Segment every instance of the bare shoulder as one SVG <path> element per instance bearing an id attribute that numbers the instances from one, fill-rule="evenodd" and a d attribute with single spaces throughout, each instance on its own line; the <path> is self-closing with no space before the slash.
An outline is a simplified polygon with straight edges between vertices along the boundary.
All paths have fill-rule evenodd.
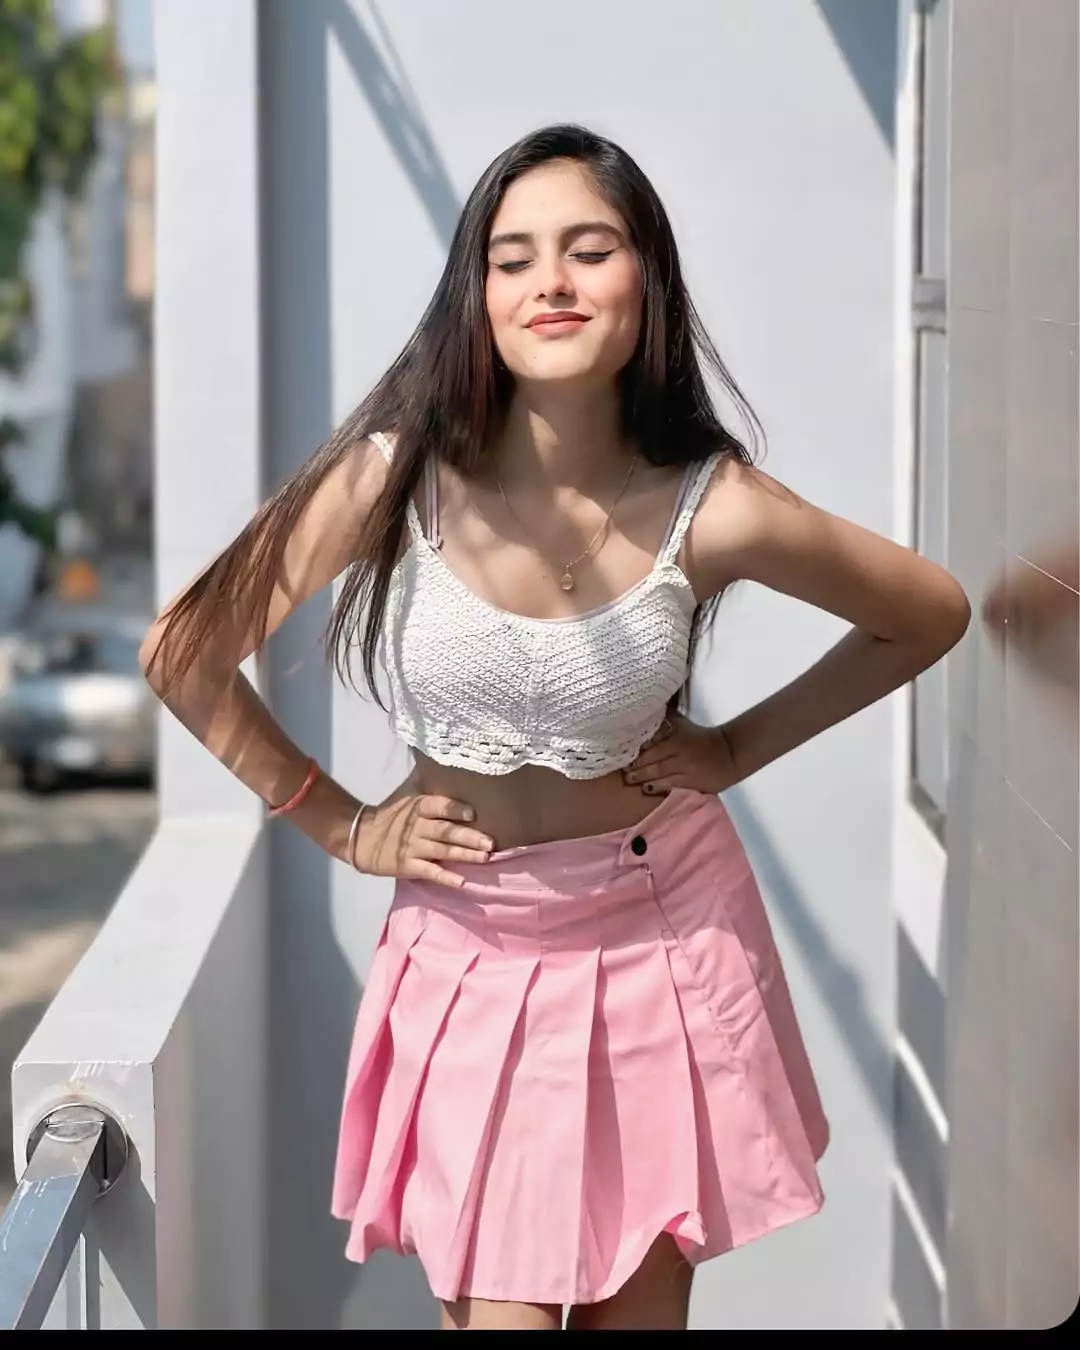
<path id="1" fill-rule="evenodd" d="M 291 506 L 264 625 L 256 629 L 251 620 L 251 607 L 241 595 L 232 609 L 218 612 L 216 636 L 230 663 L 243 660 L 304 601 L 337 578 L 359 555 L 368 518 L 385 485 L 388 467 L 386 458 L 369 438 L 361 438 L 318 452 L 280 492 L 274 502 L 288 501 Z M 164 608 L 147 639 L 150 651 L 155 652 L 176 601 L 188 591 L 187 587 Z M 256 553 L 267 548 L 266 526 L 268 505 L 252 522 L 251 549 Z"/>
<path id="2" fill-rule="evenodd" d="M 735 580 L 745 579 L 751 551 L 784 529 L 785 518 L 801 512 L 804 516 L 815 509 L 790 488 L 762 470 L 732 456 L 726 456 L 718 461 L 687 534 L 686 547 L 687 567 L 692 570 L 696 593 L 704 596 L 718 593 Z"/>
<path id="3" fill-rule="evenodd" d="M 384 489 L 389 471 L 389 461 L 371 437 L 356 440 L 341 451 L 317 484 L 297 525 L 297 541 L 300 545 L 333 547 L 335 537 L 362 528 Z"/>
<path id="4" fill-rule="evenodd" d="M 717 466 L 686 540 L 686 567 L 699 599 L 715 596 L 736 580 L 750 580 L 826 610 L 880 636 L 894 636 L 935 624 L 963 628 L 967 621 L 967 602 L 955 581 L 936 564 L 888 538 L 807 501 L 794 490 L 758 468 L 727 458 Z"/>
<path id="5" fill-rule="evenodd" d="M 331 581 L 359 556 L 367 522 L 385 486 L 389 467 L 386 458 L 371 438 L 361 438 L 342 449 L 321 478 L 317 478 L 305 505 L 290 533 L 284 556 L 279 586 L 296 601 Z M 317 476 L 318 468 L 314 464 L 308 467 Z"/>
<path id="6" fill-rule="evenodd" d="M 372 508 L 384 489 L 390 466 L 386 452 L 379 446 L 375 436 L 368 436 L 352 442 L 326 479 L 327 494 L 338 500 L 339 506 L 350 511 L 362 510 L 366 513 Z"/>

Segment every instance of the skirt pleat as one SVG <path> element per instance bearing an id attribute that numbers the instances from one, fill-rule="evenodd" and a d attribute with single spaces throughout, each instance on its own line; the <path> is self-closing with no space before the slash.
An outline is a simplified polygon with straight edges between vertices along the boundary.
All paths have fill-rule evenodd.
<path id="1" fill-rule="evenodd" d="M 369 1171 L 373 1141 L 390 1064 L 391 1046 L 389 1016 L 413 947 L 422 930 L 422 911 L 410 911 L 407 916 L 392 916 L 386 921 L 378 944 L 364 996 L 357 1015 L 346 1076 L 346 1084 L 332 1202 L 333 1214 L 352 1213 Z M 391 920 L 395 920 L 394 942 L 390 942 Z"/>
<path id="2" fill-rule="evenodd" d="M 636 1269 L 659 1234 L 671 1231 L 685 1255 L 692 1256 L 703 1237 L 699 1199 L 697 1143 L 688 1053 L 679 1000 L 659 930 L 648 947 L 615 940 L 604 950 L 589 1087 L 583 1219 L 588 1236 L 588 1259 L 579 1267 L 574 1301 L 594 1301 L 614 1293 Z"/>
<path id="3" fill-rule="evenodd" d="M 416 1148 L 425 1165 L 416 1169 L 405 1194 L 403 1207 L 409 1230 L 416 1234 L 415 1249 L 432 1253 L 429 1274 L 433 1286 L 450 1290 L 462 1287 L 485 1181 L 503 1085 L 519 1062 L 524 1036 L 524 1004 L 539 964 L 537 959 L 487 960 L 478 957 L 462 983 L 445 1034 L 427 1066 L 427 1080 L 416 1123 Z"/>
<path id="4" fill-rule="evenodd" d="M 458 890 L 400 880 L 357 1021 L 343 1108 L 332 1211 L 351 1224 L 346 1255 L 362 1261 L 377 1247 L 419 1253 L 435 1296 L 560 1304 L 589 1303 L 612 1296 L 631 1277 L 658 1236 L 667 1232 L 692 1264 L 818 1211 L 823 1200 L 816 1167 L 829 1133 L 761 896 L 727 813 L 717 798 L 676 791 L 634 830 L 497 853 L 489 864 L 456 866 L 467 883 Z"/>
<path id="5" fill-rule="evenodd" d="M 765 909 L 748 863 L 741 859 L 712 894 L 687 884 L 672 885 L 663 904 L 669 923 L 667 940 L 673 961 L 686 963 L 684 1013 L 709 1112 L 715 1164 L 703 1169 L 703 1176 L 715 1179 L 731 1234 L 729 1245 L 740 1245 L 775 1227 L 782 1216 L 799 1217 L 820 1207 L 821 1195 L 815 1164 L 827 1145 L 828 1130 Z M 707 835 L 689 847 L 677 870 L 688 875 L 703 863 Z M 704 1254 L 711 1255 L 720 1237 L 713 1233 Z"/>
<path id="6" fill-rule="evenodd" d="M 487 1298 L 537 1302 L 562 1302 L 564 1290 L 575 1286 L 578 1264 L 588 1070 L 597 981 L 598 951 L 581 954 L 545 952 L 524 1009 L 522 1033 L 503 1069 L 492 1140 L 485 1157 L 476 1208 L 483 1222 L 473 1221 L 458 1284 L 441 1279 L 437 1264 L 427 1271 L 434 1290 L 445 1298 L 444 1289 L 485 1287 Z"/>
<path id="7" fill-rule="evenodd" d="M 347 1252 L 351 1259 L 362 1260 L 376 1247 L 387 1244 L 399 1250 L 415 1249 L 402 1204 L 405 1183 L 415 1162 L 413 1127 L 416 1105 L 424 1083 L 428 1062 L 468 967 L 476 961 L 476 954 L 414 945 L 400 979 L 383 1036 L 389 1044 L 368 1075 L 357 1078 L 350 1095 L 357 1103 L 371 1096 L 379 1103 L 366 1166 L 366 1182 L 352 1215 L 353 1229 Z"/>

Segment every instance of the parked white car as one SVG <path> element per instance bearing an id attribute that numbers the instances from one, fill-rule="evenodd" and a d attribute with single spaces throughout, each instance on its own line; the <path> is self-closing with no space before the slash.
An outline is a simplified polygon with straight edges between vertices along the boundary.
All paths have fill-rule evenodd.
<path id="1" fill-rule="evenodd" d="M 155 756 L 154 700 L 138 664 L 138 647 L 151 620 L 74 607 L 71 612 L 20 633 L 11 656 L 9 678 L 0 695 L 0 747 L 17 767 L 23 786 L 30 790 L 47 791 L 73 776 L 151 775 Z"/>

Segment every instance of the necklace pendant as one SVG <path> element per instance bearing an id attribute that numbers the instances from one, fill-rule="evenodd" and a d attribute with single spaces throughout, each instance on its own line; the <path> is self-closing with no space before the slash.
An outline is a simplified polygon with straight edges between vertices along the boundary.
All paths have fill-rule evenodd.
<path id="1" fill-rule="evenodd" d="M 575 581 L 568 566 L 559 582 L 561 589 L 565 592 L 569 592 L 574 589 Z"/>

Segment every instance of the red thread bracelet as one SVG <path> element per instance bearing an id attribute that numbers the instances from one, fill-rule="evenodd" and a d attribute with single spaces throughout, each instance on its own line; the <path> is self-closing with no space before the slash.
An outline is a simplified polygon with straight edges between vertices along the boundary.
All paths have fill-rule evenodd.
<path id="1" fill-rule="evenodd" d="M 271 808 L 268 814 L 270 818 L 278 817 L 292 811 L 302 803 L 310 791 L 319 773 L 319 767 L 314 759 L 310 759 L 307 775 L 301 787 L 289 800 L 278 806 Z"/>

